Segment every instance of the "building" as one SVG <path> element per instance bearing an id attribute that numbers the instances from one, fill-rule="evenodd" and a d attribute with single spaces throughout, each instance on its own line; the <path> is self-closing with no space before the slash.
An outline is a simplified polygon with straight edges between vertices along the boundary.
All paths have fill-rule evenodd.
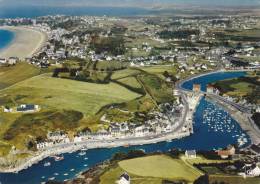
<path id="1" fill-rule="evenodd" d="M 123 173 L 125 174 L 122 174 L 117 182 L 119 184 L 130 184 L 131 182 L 130 181 L 130 177 L 127 173 Z"/>
<path id="2" fill-rule="evenodd" d="M 207 90 L 206 88 L 207 93 L 214 93 L 214 87 L 211 85 L 207 85 Z"/>
<path id="3" fill-rule="evenodd" d="M 190 159 L 196 158 L 196 151 L 194 150 L 186 150 L 185 152 L 185 156 L 188 158 L 192 158 Z"/>
<path id="4" fill-rule="evenodd" d="M 8 60 L 8 64 L 13 65 L 14 65 L 20 60 L 16 57 L 10 57 Z"/>
<path id="5" fill-rule="evenodd" d="M 249 170 L 247 174 L 250 176 L 251 176 L 255 177 L 260 176 L 260 170 L 259 166 L 256 166 L 256 167 L 250 170 Z"/>
<path id="6" fill-rule="evenodd" d="M 193 91 L 196 92 L 200 92 L 201 90 L 201 85 L 199 84 L 193 84 Z"/>
<path id="7" fill-rule="evenodd" d="M 27 104 L 23 104 L 18 107 L 17 108 L 17 112 L 35 112 L 39 110 L 39 106 L 37 105 Z"/>
<path id="8" fill-rule="evenodd" d="M 218 150 L 217 152 L 219 156 L 223 159 L 225 159 L 229 157 L 230 156 L 236 155 L 235 154 L 235 147 L 233 146 L 228 146 L 226 150 Z"/>

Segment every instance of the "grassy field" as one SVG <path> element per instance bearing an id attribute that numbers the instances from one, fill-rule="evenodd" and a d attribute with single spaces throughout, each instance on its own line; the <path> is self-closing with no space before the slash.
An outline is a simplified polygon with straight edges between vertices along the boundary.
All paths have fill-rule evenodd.
<path id="1" fill-rule="evenodd" d="M 0 91 L 0 106 L 9 105 L 12 107 L 21 104 L 36 104 L 40 105 L 42 110 L 41 112 L 27 115 L 12 113 L 6 113 L 0 112 L 0 139 L 6 141 L 22 149 L 26 147 L 25 143 L 32 138 L 35 138 L 39 136 L 45 136 L 48 130 L 53 131 L 58 129 L 72 131 L 82 127 L 97 128 L 99 122 L 88 121 L 89 117 L 94 115 L 105 105 L 130 101 L 141 96 L 115 83 L 103 84 L 88 83 L 71 80 L 55 78 L 50 77 L 50 74 L 44 74 L 26 80 L 15 85 L 10 88 Z M 67 112 L 69 112 L 82 113 L 83 117 L 76 120 Z M 2 142 L 3 146 L 6 142 Z M 7 143 L 6 148 L 9 148 Z"/>
<path id="2" fill-rule="evenodd" d="M 245 179 L 243 177 L 237 176 L 232 176 L 216 175 L 210 175 L 209 180 L 210 184 L 212 184 L 217 181 L 219 183 L 223 182 L 231 184 L 259 184 L 260 182 L 260 178 L 251 178 L 249 177 Z"/>
<path id="3" fill-rule="evenodd" d="M 25 63 L 21 63 L 11 68 L 0 68 L 0 77 L 5 83 L 0 83 L 3 87 L 10 87 L 0 90 L 0 151 L 2 155 L 6 155 L 13 144 L 19 149 L 27 149 L 29 141 L 33 141 L 37 138 L 45 138 L 48 131 L 62 130 L 73 133 L 89 127 L 92 131 L 96 131 L 102 128 L 108 128 L 109 123 L 101 123 L 101 117 L 105 114 L 110 121 L 123 122 L 123 121 L 140 122 L 144 121 L 145 114 L 149 113 L 157 107 L 157 103 L 169 101 L 172 99 L 172 88 L 165 83 L 157 74 L 161 74 L 166 70 L 172 71 L 172 68 L 164 67 L 145 68 L 145 71 L 139 68 L 129 68 L 122 70 L 114 71 L 108 84 L 100 84 L 68 79 L 50 77 L 52 75 Z M 40 105 L 42 111 L 31 114 L 9 113 L 4 113 L 2 107 L 7 106 L 14 108 L 21 104 L 35 104 Z M 116 108 L 106 108 L 107 105 L 118 104 Z"/>
<path id="4" fill-rule="evenodd" d="M 52 78 L 47 74 L 35 77 L 22 82 L 13 87 L 3 91 L 0 94 L 1 96 L 8 95 L 4 98 L 10 97 L 8 98 L 15 99 L 18 95 L 23 97 L 15 101 L 18 104 L 25 103 L 29 103 L 38 104 L 45 108 L 70 109 L 76 110 L 81 112 L 87 115 L 93 115 L 103 106 L 114 103 L 120 103 L 134 99 L 140 95 L 134 93 L 130 91 L 125 88 L 113 83 L 107 84 L 96 84 L 56 78 Z"/>
<path id="5" fill-rule="evenodd" d="M 217 89 L 219 89 L 222 94 L 226 94 L 230 96 L 237 97 L 241 98 L 241 97 L 245 98 L 250 102 L 254 102 L 254 103 L 259 101 L 259 99 L 257 96 L 259 93 L 259 83 L 260 85 L 259 79 L 260 79 L 259 75 L 251 75 L 251 74 L 245 77 L 242 77 L 234 79 L 230 79 L 216 82 L 214 85 Z"/>
<path id="6" fill-rule="evenodd" d="M 32 77 L 40 74 L 41 73 L 40 69 L 35 67 L 35 66 L 22 62 L 23 63 L 18 63 L 18 64 L 14 66 L 4 67 L 0 67 L 0 89 L 2 89 L 12 85 L 16 83 Z"/>
<path id="7" fill-rule="evenodd" d="M 154 156 L 150 156 L 121 161 L 118 163 L 118 167 L 111 169 L 107 172 L 101 177 L 101 183 L 106 184 L 114 183 L 123 172 L 127 172 L 131 177 L 131 181 L 135 184 L 140 184 L 138 183 L 147 184 L 145 183 L 158 184 L 165 180 L 176 181 L 185 180 L 191 183 L 201 175 L 198 170 L 188 165 L 180 159 L 173 159 L 167 156 L 163 155 L 156 155 Z"/>

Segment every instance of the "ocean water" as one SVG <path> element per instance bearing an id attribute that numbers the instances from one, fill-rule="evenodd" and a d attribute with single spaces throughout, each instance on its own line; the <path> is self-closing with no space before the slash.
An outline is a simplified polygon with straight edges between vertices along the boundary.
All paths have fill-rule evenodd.
<path id="1" fill-rule="evenodd" d="M 143 8 L 138 8 L 134 7 L 134 8 L 129 7 L 123 8 L 125 7 L 116 8 L 118 7 L 59 7 L 37 6 L 28 6 L 8 7 L 0 6 L 0 18 L 19 18 L 17 17 L 33 18 L 41 16 L 52 15 L 60 15 L 79 16 L 83 15 L 94 16 L 129 16 L 144 15 L 149 13 L 151 11 Z"/>
<path id="2" fill-rule="evenodd" d="M 73 178 L 80 172 L 84 171 L 98 163 L 111 158 L 114 153 L 119 152 L 126 152 L 135 149 L 141 149 L 147 152 L 157 152 L 155 151 L 165 152 L 173 148 L 179 148 L 185 150 L 189 149 L 202 150 L 210 150 L 223 148 L 230 144 L 237 144 L 240 138 L 246 139 L 247 143 L 242 146 L 246 146 L 250 144 L 250 137 L 244 132 L 236 121 L 230 117 L 228 113 L 218 106 L 207 101 L 203 98 L 199 104 L 194 115 L 194 134 L 188 137 L 170 142 L 164 142 L 153 144 L 127 147 L 108 148 L 87 150 L 86 155 L 82 156 L 78 155 L 79 152 L 63 154 L 65 159 L 56 163 L 52 158 L 48 158 L 31 167 L 16 174 L 13 173 L 7 174 L 0 173 L 0 180 L 1 184 L 37 184 L 48 181 L 48 179 L 55 177 L 55 180 L 61 181 Z M 227 80 L 227 78 L 232 78 L 245 75 L 247 73 L 241 72 L 234 72 L 230 73 L 218 73 L 213 76 L 211 75 L 200 77 L 201 84 L 205 85 L 209 82 L 223 79 L 223 74 Z M 51 162 L 51 166 L 45 167 L 42 165 L 47 161 Z M 192 86 L 193 80 L 183 84 L 185 85 Z M 204 116 L 210 111 L 210 116 Z"/>
<path id="3" fill-rule="evenodd" d="M 15 36 L 16 35 L 12 32 L 7 30 L 1 30 L 0 28 L 0 50 L 4 48 L 10 44 L 13 40 Z"/>

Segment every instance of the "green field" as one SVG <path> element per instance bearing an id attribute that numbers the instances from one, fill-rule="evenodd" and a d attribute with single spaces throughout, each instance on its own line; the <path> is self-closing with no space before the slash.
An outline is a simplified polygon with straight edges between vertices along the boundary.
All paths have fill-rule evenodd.
<path id="1" fill-rule="evenodd" d="M 8 98 L 15 99 L 18 95 L 23 97 L 15 101 L 18 104 L 24 103 L 37 104 L 41 105 L 45 109 L 49 108 L 66 109 L 71 109 L 76 110 L 82 112 L 87 116 L 95 114 L 100 108 L 108 104 L 116 103 L 120 103 L 134 99 L 138 97 L 139 95 L 130 91 L 123 87 L 119 85 L 114 83 L 106 84 L 101 84 L 89 83 L 71 80 L 55 78 L 50 77 L 48 74 L 46 74 L 39 76 L 35 77 L 22 82 L 7 90 L 2 91 L 0 94 L 1 96 L 8 95 L 4 98 L 10 97 Z"/>
<path id="2" fill-rule="evenodd" d="M 23 149 L 26 144 L 26 142 L 39 136 L 44 137 L 46 136 L 48 130 L 53 131 L 58 129 L 74 131 L 81 127 L 88 127 L 96 131 L 98 125 L 98 121 L 90 121 L 89 118 L 97 113 L 103 106 L 115 103 L 120 103 L 132 100 L 140 96 L 140 95 L 112 82 L 108 84 L 101 84 L 89 83 L 71 80 L 50 77 L 50 74 L 43 74 L 18 83 L 10 88 L 0 91 L 0 106 L 8 105 L 12 107 L 21 104 L 38 104 L 42 108 L 41 112 L 28 115 L 25 115 L 13 113 L 6 113 L 0 112 L 1 117 L 0 120 L 0 135 L 2 141 L 5 137 L 9 138 L 4 140 L 3 144 L 9 143 Z M 76 113 L 83 113 L 83 117 L 76 120 L 67 113 L 66 112 L 72 110 Z M 5 149 L 10 147 L 7 144 Z M 16 136 L 12 136 L 15 132 Z"/>
<path id="3" fill-rule="evenodd" d="M 234 176 L 214 175 L 210 175 L 209 179 L 209 183 L 212 184 L 217 182 L 219 183 L 224 182 L 230 184 L 259 184 L 260 182 L 260 178 L 254 177 L 256 178 L 249 178 L 251 177 L 246 178 L 246 179 L 240 176 Z"/>
<path id="4" fill-rule="evenodd" d="M 158 74 L 162 74 L 166 70 L 172 70 L 167 67 L 144 68 L 146 71 L 141 68 L 128 68 L 123 70 L 113 71 L 111 77 L 106 84 L 100 84 L 92 82 L 78 81 L 79 80 L 52 77 L 52 73 L 43 73 L 46 72 L 26 63 L 20 63 L 13 67 L 0 68 L 0 74 L 2 90 L 0 90 L 0 149 L 1 155 L 7 155 L 12 145 L 21 150 L 26 150 L 30 141 L 34 141 L 39 138 L 45 138 L 48 131 L 63 130 L 71 134 L 82 130 L 88 128 L 94 131 L 104 128 L 108 128 L 109 122 L 101 122 L 101 116 L 106 115 L 107 119 L 111 121 L 118 122 L 130 121 L 131 122 L 143 122 L 146 114 L 157 108 L 157 103 L 160 103 L 172 100 L 172 87 L 166 84 L 163 78 L 159 78 Z M 12 113 L 4 113 L 2 107 L 6 106 L 14 108 L 21 104 L 36 104 L 41 106 L 40 112 L 30 114 Z M 93 71 L 93 73 L 101 74 L 106 72 Z M 117 106 L 113 108 L 106 108 L 113 104 Z"/>
<path id="5" fill-rule="evenodd" d="M 259 75 L 257 75 L 249 74 L 248 76 L 244 77 L 219 81 L 213 84 L 217 89 L 219 89 L 222 94 L 225 94 L 234 97 L 242 98 L 246 98 L 249 102 L 254 103 L 259 103 L 259 88 L 260 84 L 259 79 L 260 79 Z"/>
<path id="6" fill-rule="evenodd" d="M 35 67 L 35 66 L 25 63 L 18 63 L 18 64 L 14 66 L 4 67 L 0 67 L 0 89 L 2 89 L 10 86 L 16 83 L 32 77 L 40 74 L 41 73 L 40 69 Z"/>
<path id="7" fill-rule="evenodd" d="M 177 181 L 184 180 L 191 183 L 201 175 L 199 171 L 195 168 L 187 164 L 179 159 L 173 159 L 167 156 L 163 155 L 158 155 L 154 156 L 150 156 L 121 161 L 118 163 L 118 167 L 111 169 L 101 176 L 101 184 L 110 184 L 114 183 L 123 172 L 127 172 L 131 177 L 131 181 L 135 184 L 140 184 L 138 183 L 147 184 L 160 184 L 164 180 Z"/>

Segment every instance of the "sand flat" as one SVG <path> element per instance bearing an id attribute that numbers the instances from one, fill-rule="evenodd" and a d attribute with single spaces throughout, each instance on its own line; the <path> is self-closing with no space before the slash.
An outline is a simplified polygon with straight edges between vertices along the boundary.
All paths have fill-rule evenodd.
<path id="1" fill-rule="evenodd" d="M 0 29 L 8 30 L 14 32 L 15 36 L 14 40 L 10 43 L 10 45 L 0 51 L 0 58 L 19 57 L 17 58 L 23 59 L 27 57 L 30 57 L 35 53 L 43 46 L 47 39 L 47 35 L 45 33 L 26 27 L 14 27 L 6 26 L 4 27 L 0 27 Z"/>

